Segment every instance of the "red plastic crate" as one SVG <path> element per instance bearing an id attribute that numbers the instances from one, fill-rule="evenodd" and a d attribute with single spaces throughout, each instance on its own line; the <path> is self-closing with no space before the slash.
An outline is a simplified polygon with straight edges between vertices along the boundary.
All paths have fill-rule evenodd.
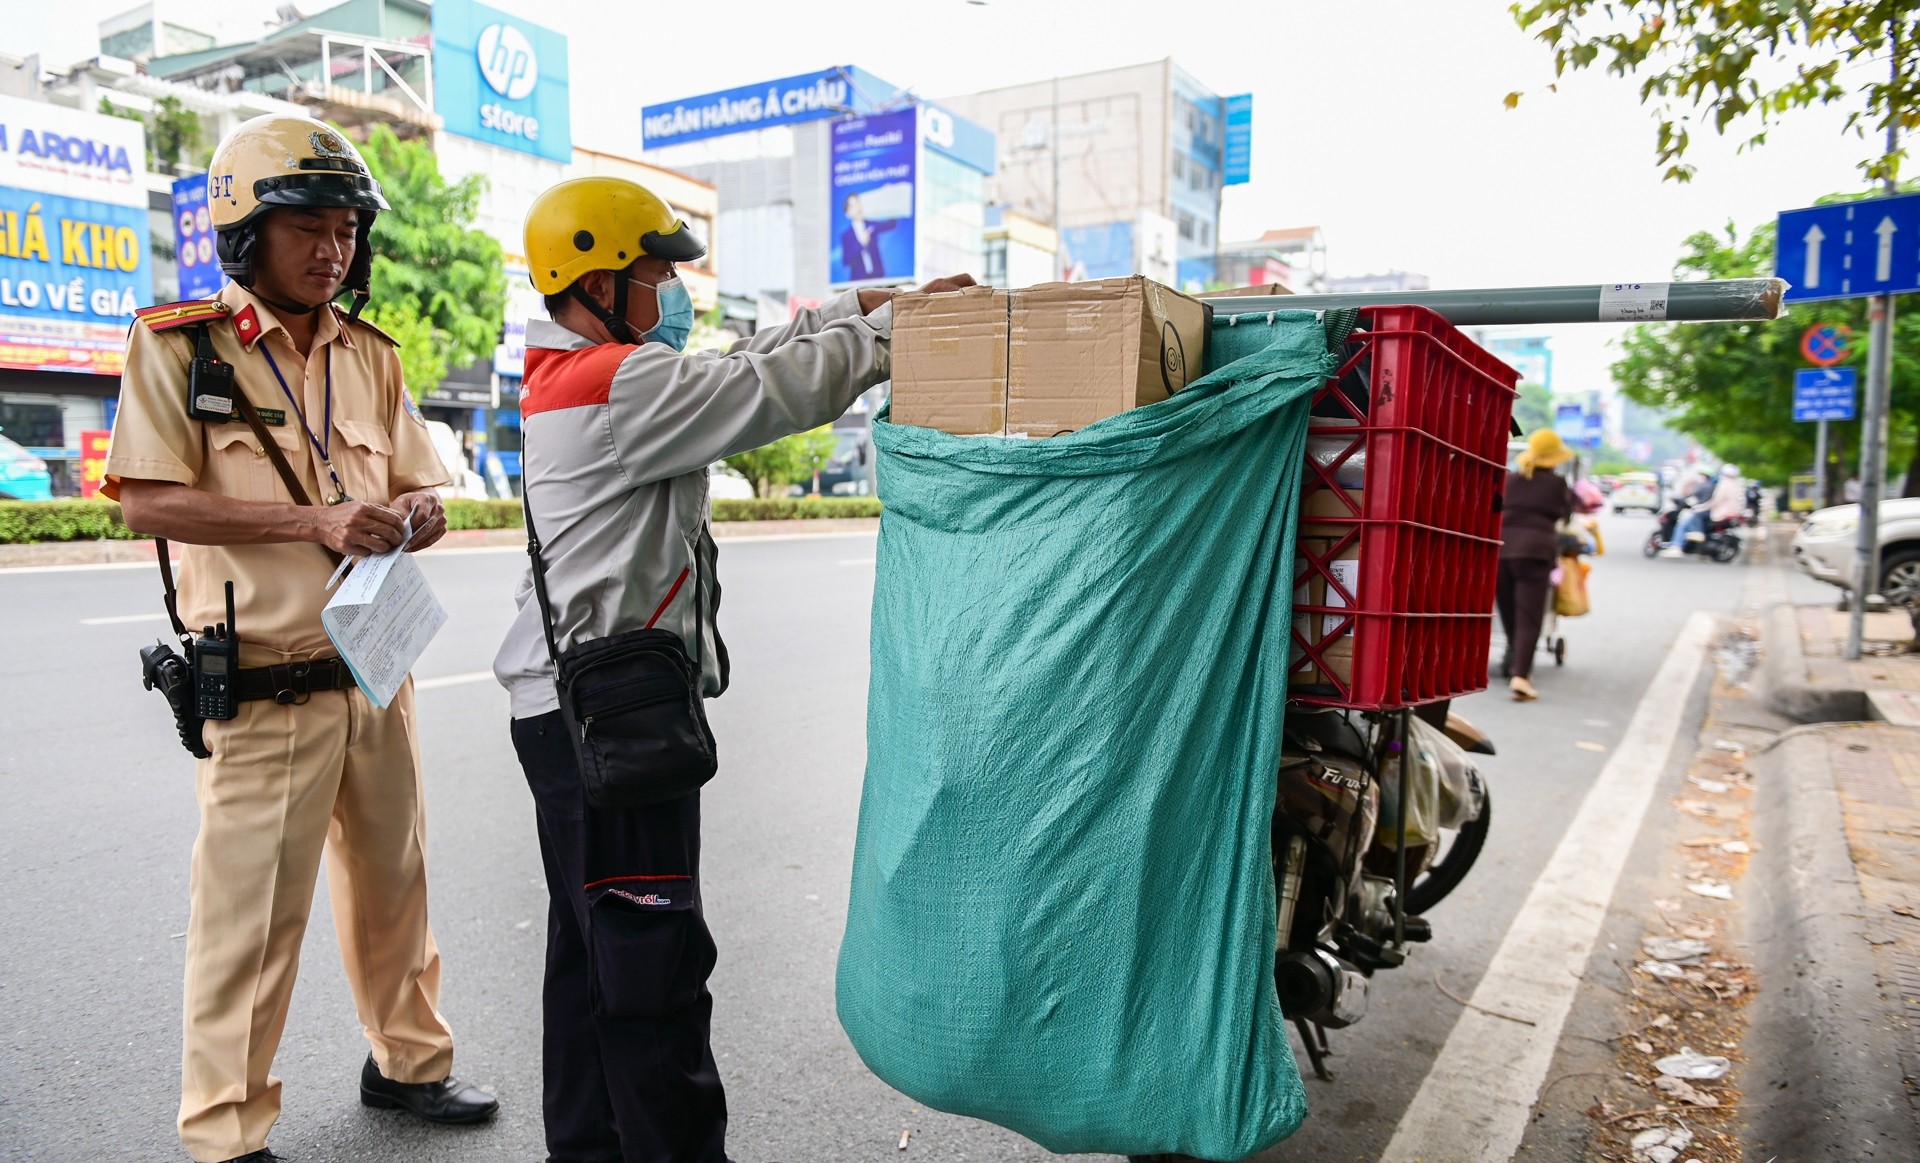
<path id="1" fill-rule="evenodd" d="M 1309 457 L 1303 487 L 1289 699 L 1310 704 L 1361 709 L 1405 708 L 1485 689 L 1499 551 L 1506 448 L 1518 375 L 1432 311 L 1412 305 L 1364 308 L 1339 374 L 1314 396 L 1314 417 L 1354 422 L 1352 426 L 1313 428 L 1312 442 L 1342 441 L 1330 464 Z M 1365 453 L 1365 492 L 1360 504 L 1335 481 L 1343 464 Z M 1325 600 L 1314 604 L 1297 600 L 1313 582 L 1325 585 Z M 1329 667 L 1329 658 L 1351 655 L 1345 667 Z M 1357 550 L 1357 566 L 1338 564 Z"/>

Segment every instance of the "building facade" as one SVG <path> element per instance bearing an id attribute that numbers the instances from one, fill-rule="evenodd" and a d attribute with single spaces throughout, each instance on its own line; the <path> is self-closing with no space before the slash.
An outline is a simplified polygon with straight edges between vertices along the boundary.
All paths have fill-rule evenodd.
<path id="1" fill-rule="evenodd" d="M 1044 80 L 942 99 L 944 104 L 992 132 L 1000 147 L 989 191 L 995 205 L 1056 228 L 1061 242 L 1055 274 L 1070 278 L 1098 278 L 1141 273 L 1197 291 L 1220 284 L 1217 266 L 1221 193 L 1245 158 L 1228 165 L 1228 102 L 1168 59 L 1112 70 Z M 1250 119 L 1250 103 L 1239 106 Z"/>
<path id="2" fill-rule="evenodd" d="M 719 295 L 756 303 L 761 322 L 783 322 L 797 308 L 816 305 L 838 290 L 863 285 L 906 285 L 942 274 L 982 269 L 985 257 L 985 184 L 995 156 L 991 137 L 979 127 L 853 66 L 842 66 L 648 106 L 641 111 L 645 160 L 708 183 L 718 193 L 717 233 L 727 240 L 727 261 L 717 269 Z"/>

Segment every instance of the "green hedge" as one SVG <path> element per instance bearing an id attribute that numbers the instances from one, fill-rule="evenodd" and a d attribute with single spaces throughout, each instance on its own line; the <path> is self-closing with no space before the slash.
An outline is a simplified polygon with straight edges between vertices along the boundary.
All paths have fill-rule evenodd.
<path id="1" fill-rule="evenodd" d="M 444 502 L 449 530 L 475 530 L 520 528 L 523 524 L 523 514 L 520 501 L 501 499 L 480 500 L 452 499 Z"/>
<path id="2" fill-rule="evenodd" d="M 772 520 L 850 518 L 872 518 L 880 516 L 882 507 L 879 499 L 871 497 L 801 497 L 764 499 L 716 499 L 711 502 L 713 520 L 717 522 Z"/>
<path id="3" fill-rule="evenodd" d="M 143 536 L 124 526 L 119 505 L 113 501 L 65 499 L 41 502 L 0 501 L 0 544 L 139 539 Z M 714 521 L 776 520 L 878 517 L 882 509 L 879 500 L 869 497 L 726 499 L 712 501 Z M 445 502 L 450 530 L 520 528 L 523 522 L 519 500 L 455 500 Z"/>
<path id="4" fill-rule="evenodd" d="M 123 525 L 119 504 L 104 500 L 58 500 L 45 502 L 0 501 L 0 544 L 94 540 L 130 540 L 142 537 Z"/>

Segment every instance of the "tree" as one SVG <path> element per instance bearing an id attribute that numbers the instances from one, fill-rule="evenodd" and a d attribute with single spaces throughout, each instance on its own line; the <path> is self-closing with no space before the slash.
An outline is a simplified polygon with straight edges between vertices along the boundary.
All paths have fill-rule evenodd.
<path id="1" fill-rule="evenodd" d="M 1555 424 L 1555 404 L 1552 394 L 1542 385 L 1522 382 L 1519 386 L 1519 396 L 1514 405 L 1513 419 L 1525 436 L 1541 428 L 1553 428 Z"/>
<path id="2" fill-rule="evenodd" d="M 449 369 L 440 342 L 430 321 L 421 318 L 415 301 L 402 297 L 389 301 L 375 300 L 366 312 L 367 319 L 397 341 L 404 383 L 416 400 L 444 380 Z"/>
<path id="3" fill-rule="evenodd" d="M 1612 367 L 1614 378 L 1629 399 L 1665 411 L 1669 425 L 1759 479 L 1782 483 L 1789 474 L 1808 471 L 1814 460 L 1815 425 L 1791 419 L 1793 374 L 1807 364 L 1799 349 L 1802 333 L 1815 324 L 1845 324 L 1857 337 L 1851 358 L 1863 361 L 1867 309 L 1860 299 L 1798 305 L 1791 320 L 1637 325 L 1623 338 L 1624 357 Z M 1722 233 L 1699 232 L 1689 238 L 1675 277 L 1724 279 L 1759 276 L 1771 269 L 1775 230 L 1770 222 L 1742 238 L 1730 223 Z M 1895 450 L 1913 451 L 1916 420 L 1920 420 L 1920 316 L 1897 319 L 1890 429 Z M 1830 450 L 1858 449 L 1859 422 L 1833 423 Z"/>
<path id="4" fill-rule="evenodd" d="M 1839 105 L 1847 109 L 1846 129 L 1863 138 L 1870 129 L 1882 136 L 1891 125 L 1909 131 L 1920 123 L 1920 54 L 1913 51 L 1917 31 L 1912 0 L 1520 0 L 1509 7 L 1519 25 L 1553 48 L 1557 75 L 1597 66 L 1606 53 L 1605 68 L 1616 76 L 1641 76 L 1640 98 L 1655 108 L 1658 123 L 1657 158 L 1670 180 L 1687 181 L 1695 169 L 1684 161 L 1694 128 L 1704 122 L 1723 135 L 1738 125 L 1747 135 L 1742 148 L 1763 145 L 1769 129 L 1794 111 L 1816 105 Z M 1869 181 L 1896 177 L 1904 150 L 1885 155 L 1875 146 L 1860 165 Z M 1522 94 L 1509 93 L 1506 104 L 1516 106 Z M 1863 68 L 1871 59 L 1889 62 L 1876 68 Z"/>
<path id="5" fill-rule="evenodd" d="M 158 99 L 151 114 L 143 114 L 131 108 L 116 105 L 104 96 L 98 111 L 111 116 L 140 122 L 147 127 L 148 168 L 156 172 L 177 174 L 182 167 L 204 162 L 200 155 L 207 152 L 199 113 L 185 107 L 179 99 L 170 96 Z"/>
<path id="6" fill-rule="evenodd" d="M 422 356 L 408 372 L 407 387 L 416 400 L 439 385 L 449 369 L 491 356 L 502 335 L 506 290 L 500 243 L 472 226 L 486 179 L 475 174 L 449 184 L 439 171 L 436 157 L 425 141 L 403 141 L 386 124 L 376 124 L 362 152 L 391 209 L 378 215 L 372 234 L 372 299 L 378 313 L 374 317 L 409 332 Z M 395 332 L 402 344 L 403 360 L 409 337 Z"/>
<path id="7" fill-rule="evenodd" d="M 809 482 L 814 474 L 829 464 L 838 446 L 838 439 L 829 425 L 787 437 L 757 449 L 726 458 L 725 463 L 754 483 L 758 495 L 764 498 L 773 497 L 776 487 Z"/>

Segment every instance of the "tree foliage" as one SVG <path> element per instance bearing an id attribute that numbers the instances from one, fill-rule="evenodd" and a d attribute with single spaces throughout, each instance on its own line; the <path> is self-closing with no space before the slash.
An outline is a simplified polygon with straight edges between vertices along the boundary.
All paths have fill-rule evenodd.
<path id="1" fill-rule="evenodd" d="M 378 214 L 372 234 L 373 257 L 371 287 L 377 322 L 401 341 L 404 361 L 409 338 L 432 349 L 432 358 L 420 358 L 408 370 L 407 386 L 416 399 L 439 385 L 449 369 L 491 356 L 501 336 L 506 292 L 500 243 L 473 225 L 485 179 L 475 174 L 449 184 L 441 174 L 434 153 L 425 141 L 402 141 L 388 126 L 377 124 L 363 149 L 365 158 L 392 209 Z M 415 373 L 431 377 L 416 382 Z"/>
<path id="2" fill-rule="evenodd" d="M 1815 424 L 1792 421 L 1793 374 L 1809 365 L 1800 351 L 1801 336 L 1813 325 L 1845 324 L 1855 335 L 1849 359 L 1858 367 L 1863 388 L 1867 322 L 1864 300 L 1797 304 L 1791 318 L 1766 321 L 1636 325 L 1623 337 L 1623 358 L 1612 366 L 1614 379 L 1629 399 L 1664 411 L 1669 425 L 1724 459 L 1738 463 L 1748 476 L 1779 484 L 1790 474 L 1810 471 L 1814 461 Z M 1768 274 L 1773 261 L 1774 227 L 1770 222 L 1742 237 L 1730 223 L 1722 233 L 1700 232 L 1690 237 L 1675 270 L 1676 278 L 1742 278 Z M 1890 429 L 1894 451 L 1911 450 L 1920 413 L 1920 315 L 1897 316 Z M 1832 422 L 1830 449 L 1851 464 L 1859 446 L 1859 422 Z"/>
<path id="3" fill-rule="evenodd" d="M 1917 27 L 1912 0 L 1520 0 L 1509 7 L 1518 24 L 1553 49 L 1557 75 L 1603 65 L 1612 75 L 1640 77 L 1641 104 L 1653 106 L 1658 120 L 1657 159 L 1671 180 L 1688 181 L 1695 168 L 1684 161 L 1694 130 L 1706 125 L 1723 136 L 1733 129 L 1745 135 L 1742 148 L 1764 144 L 1769 129 L 1795 110 L 1817 105 L 1838 105 L 1847 109 L 1846 129 L 1864 139 L 1870 129 L 1883 136 L 1890 124 L 1910 132 L 1920 120 L 1920 53 L 1914 52 Z M 1860 164 L 1869 180 L 1896 177 L 1903 150 L 1887 156 L 1876 144 Z M 1506 97 L 1509 108 L 1520 102 L 1520 93 Z"/>
<path id="4" fill-rule="evenodd" d="M 147 129 L 148 168 L 159 173 L 177 174 L 182 167 L 198 165 L 203 169 L 206 155 L 210 154 L 199 113 L 187 108 L 178 98 L 168 96 L 156 100 L 152 113 L 144 114 L 131 108 L 117 105 L 107 98 L 101 98 L 99 110 L 103 114 L 142 123 Z"/>
<path id="5" fill-rule="evenodd" d="M 365 314 L 367 319 L 396 340 L 405 385 L 416 400 L 445 380 L 448 366 L 442 346 L 430 321 L 421 318 L 415 301 L 401 297 L 385 301 L 376 298 Z"/>
<path id="6" fill-rule="evenodd" d="M 1519 396 L 1514 405 L 1513 419 L 1525 435 L 1542 428 L 1552 428 L 1555 424 L 1555 403 L 1552 393 L 1542 385 L 1522 382 L 1519 386 Z"/>
<path id="7" fill-rule="evenodd" d="M 754 483 L 758 497 L 772 498 L 777 488 L 810 482 L 813 474 L 827 467 L 838 446 L 838 439 L 829 425 L 789 436 L 757 449 L 726 458 L 725 463 Z"/>

